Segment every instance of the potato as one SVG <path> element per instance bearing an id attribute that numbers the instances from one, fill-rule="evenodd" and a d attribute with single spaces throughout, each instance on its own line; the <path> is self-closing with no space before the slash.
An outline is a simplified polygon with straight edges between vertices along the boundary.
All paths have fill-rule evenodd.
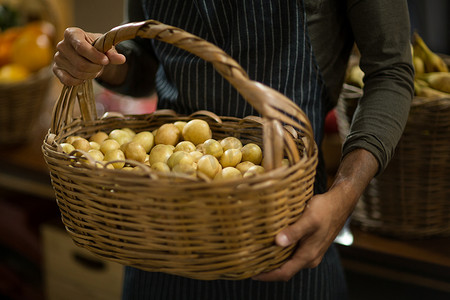
<path id="1" fill-rule="evenodd" d="M 242 152 L 238 149 L 231 148 L 231 149 L 226 150 L 220 158 L 220 163 L 224 168 L 227 167 L 234 167 L 241 162 L 242 156 Z"/>
<path id="2" fill-rule="evenodd" d="M 261 174 L 265 172 L 265 171 L 264 167 L 257 165 L 254 166 L 249 168 L 243 175 L 244 178 L 255 176 L 258 174 Z"/>
<path id="3" fill-rule="evenodd" d="M 182 137 L 183 135 L 184 140 L 190 141 L 195 145 L 201 144 L 202 143 L 211 138 L 212 138 L 212 132 L 209 125 L 206 121 L 198 119 L 193 119 L 188 122 L 185 125 L 182 132 Z"/>
<path id="4" fill-rule="evenodd" d="M 255 166 L 255 164 L 249 161 L 244 161 L 240 162 L 240 163 L 236 165 L 236 169 L 238 169 L 243 175 L 250 167 Z"/>
<path id="5" fill-rule="evenodd" d="M 75 140 L 74 140 L 72 144 L 72 145 L 75 149 L 84 151 L 86 152 L 90 150 L 91 149 L 90 146 L 89 141 L 83 138 L 79 138 Z M 81 156 L 81 154 L 80 153 L 76 153 L 77 156 Z"/>
<path id="6" fill-rule="evenodd" d="M 198 151 L 193 151 L 189 153 L 192 157 L 194 162 L 197 163 L 200 158 L 204 155 L 202 152 Z"/>
<path id="7" fill-rule="evenodd" d="M 79 136 L 70 136 L 66 138 L 66 143 L 73 144 L 74 141 L 82 137 Z"/>
<path id="8" fill-rule="evenodd" d="M 100 145 L 108 138 L 108 134 L 102 131 L 98 131 L 100 132 L 97 132 L 93 135 L 90 137 L 89 141 L 91 142 L 95 142 L 99 144 Z"/>
<path id="9" fill-rule="evenodd" d="M 166 163 L 162 162 L 157 162 L 152 165 L 151 164 L 151 169 L 156 171 L 161 172 L 167 173 L 171 171 L 169 167 Z"/>
<path id="10" fill-rule="evenodd" d="M 179 129 L 173 124 L 169 123 L 161 126 L 158 130 L 155 137 L 155 144 L 160 144 L 171 145 L 175 146 L 179 141 L 181 137 L 181 133 Z"/>
<path id="11" fill-rule="evenodd" d="M 216 176 L 217 173 L 221 171 L 222 167 L 217 159 L 217 158 L 212 155 L 204 155 L 198 160 L 197 165 L 197 170 L 212 179 Z"/>
<path id="12" fill-rule="evenodd" d="M 173 152 L 167 161 L 167 165 L 168 165 L 170 169 L 172 169 L 176 166 L 180 164 L 190 165 L 192 166 L 194 162 L 193 158 L 192 157 L 189 153 L 182 151 L 176 151 L 178 152 Z"/>
<path id="13" fill-rule="evenodd" d="M 182 132 L 184 127 L 187 123 L 188 122 L 182 121 L 178 121 L 174 122 L 174 124 L 180 131 L 181 132 Z"/>
<path id="14" fill-rule="evenodd" d="M 242 147 L 242 143 L 238 138 L 232 137 L 226 137 L 220 141 L 221 146 L 222 144 L 223 151 L 225 151 L 229 149 L 241 149 Z"/>
<path id="15" fill-rule="evenodd" d="M 174 152 L 180 151 L 184 151 L 189 153 L 195 151 L 196 149 L 196 147 L 192 142 L 188 141 L 180 141 L 175 147 Z"/>
<path id="16" fill-rule="evenodd" d="M 125 157 L 128 159 L 137 161 L 142 163 L 145 161 L 146 157 L 146 152 L 143 146 L 140 144 L 136 142 L 130 142 L 126 144 L 126 145 L 124 153 L 125 153 Z"/>
<path id="17" fill-rule="evenodd" d="M 108 151 L 105 155 L 104 160 L 106 161 L 125 160 L 125 154 L 119 149 L 113 149 L 115 150 Z M 113 163 L 112 164 L 115 169 L 120 169 L 124 167 L 125 163 L 124 161 L 121 161 Z"/>
<path id="18" fill-rule="evenodd" d="M 162 162 L 167 163 L 168 158 L 172 155 L 173 151 L 173 146 L 161 144 L 157 145 L 155 145 L 150 152 L 149 157 L 149 162 L 151 166 L 155 163 L 158 162 Z"/>
<path id="19" fill-rule="evenodd" d="M 247 144 L 241 148 L 242 156 L 242 161 L 249 161 L 257 165 L 261 163 L 262 159 L 262 151 L 260 147 L 256 144 L 252 143 Z"/>
<path id="20" fill-rule="evenodd" d="M 96 161 L 103 161 L 104 159 L 104 155 L 100 150 L 94 149 L 92 149 L 88 151 L 88 154 Z"/>
<path id="21" fill-rule="evenodd" d="M 132 137 L 129 132 L 126 131 L 121 129 L 113 129 L 109 134 L 109 138 L 115 140 L 121 145 L 132 141 Z"/>
<path id="22" fill-rule="evenodd" d="M 75 148 L 72 144 L 68 143 L 61 143 L 62 150 L 67 154 L 70 154 L 73 150 L 74 152 Z"/>
<path id="23" fill-rule="evenodd" d="M 100 146 L 100 151 L 104 154 L 112 150 L 119 149 L 120 147 L 120 143 L 113 139 L 106 139 Z"/>
<path id="24" fill-rule="evenodd" d="M 225 167 L 227 168 L 223 168 L 214 178 L 214 180 L 220 180 L 235 179 L 242 178 L 242 174 L 237 168 L 231 167 Z"/>
<path id="25" fill-rule="evenodd" d="M 149 152 L 154 145 L 155 144 L 154 139 L 154 137 L 152 133 L 148 131 L 143 131 L 138 133 L 133 137 L 132 142 L 135 142 L 141 145 L 145 149 L 146 153 L 150 153 Z"/>
<path id="26" fill-rule="evenodd" d="M 223 155 L 224 151 L 221 145 L 217 140 L 213 139 L 207 139 L 203 144 L 203 153 L 205 154 L 209 154 L 215 156 L 216 158 L 220 158 Z"/>
<path id="27" fill-rule="evenodd" d="M 100 150 L 100 144 L 96 142 L 92 141 L 89 142 L 90 146 L 91 149 Z"/>

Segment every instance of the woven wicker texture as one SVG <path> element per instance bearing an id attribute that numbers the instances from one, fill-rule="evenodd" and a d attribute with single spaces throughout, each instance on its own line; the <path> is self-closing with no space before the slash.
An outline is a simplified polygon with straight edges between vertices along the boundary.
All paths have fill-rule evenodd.
<path id="1" fill-rule="evenodd" d="M 282 248 L 275 245 L 274 236 L 284 228 L 298 219 L 312 195 L 317 157 L 317 149 L 309 121 L 300 108 L 284 96 L 268 87 L 249 79 L 243 69 L 230 57 L 217 47 L 180 29 L 149 20 L 120 26 L 104 34 L 94 45 L 104 52 L 121 41 L 139 36 L 163 41 L 184 49 L 213 64 L 216 70 L 238 90 L 244 98 L 260 112 L 262 117 L 233 118 L 216 116 L 210 112 L 202 111 L 190 116 L 181 116 L 172 111 L 160 110 L 150 114 L 97 118 L 91 82 L 75 87 L 64 87 L 53 113 L 52 127 L 43 144 L 43 153 L 50 170 L 58 205 L 62 214 L 62 219 L 75 243 L 106 259 L 145 270 L 158 271 L 206 280 L 219 279 L 237 280 L 253 276 L 280 266 L 292 253 L 293 247 Z M 156 129 L 163 124 L 178 121 L 187 121 L 193 118 L 203 119 L 209 123 L 215 140 L 234 135 L 244 143 L 255 142 L 263 148 L 266 169 L 271 170 L 259 176 L 227 181 L 207 181 L 153 172 L 148 166 L 139 164 L 142 172 L 128 172 L 77 164 L 76 157 L 64 154 L 59 144 L 69 135 L 89 136 L 99 130 L 108 131 L 118 128 L 127 127 L 139 131 Z M 76 102 L 80 104 L 81 117 L 74 117 Z M 281 167 L 283 156 L 290 160 L 290 167 Z"/>
<path id="2" fill-rule="evenodd" d="M 24 81 L 16 83 L 10 83 L 0 84 L 0 145 L 5 145 L 16 144 L 24 142 L 30 135 L 32 127 L 39 116 L 40 111 L 48 93 L 52 77 L 52 73 L 50 68 L 45 68 Z"/>
<path id="3" fill-rule="evenodd" d="M 352 216 L 352 222 L 363 229 L 386 235 L 404 238 L 423 238 L 435 236 L 450 236 L 450 98 L 443 98 L 429 99 L 414 97 L 412 104 L 409 117 L 403 134 L 397 146 L 394 156 L 384 172 L 372 181 L 359 201 Z M 343 138 L 348 132 L 352 117 L 358 101 L 362 94 L 362 90 L 345 84 L 337 108 L 338 126 Z"/>

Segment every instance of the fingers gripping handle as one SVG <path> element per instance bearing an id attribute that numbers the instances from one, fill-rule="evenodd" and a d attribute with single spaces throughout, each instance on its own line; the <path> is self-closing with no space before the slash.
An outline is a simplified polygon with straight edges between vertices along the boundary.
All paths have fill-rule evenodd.
<path id="1" fill-rule="evenodd" d="M 93 44 L 94 47 L 101 52 L 105 53 L 114 46 L 121 42 L 126 40 L 130 40 L 138 37 L 138 33 L 141 28 L 146 25 L 150 23 L 150 21 L 145 21 L 141 22 L 131 23 L 115 27 L 97 39 Z"/>

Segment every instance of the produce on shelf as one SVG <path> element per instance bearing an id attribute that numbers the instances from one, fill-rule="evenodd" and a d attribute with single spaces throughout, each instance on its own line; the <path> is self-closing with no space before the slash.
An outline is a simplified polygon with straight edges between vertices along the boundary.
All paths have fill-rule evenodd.
<path id="1" fill-rule="evenodd" d="M 25 20 L 21 18 L 20 11 L 11 8 L 5 5 L 0 5 L 0 17 L 1 21 L 0 42 L 0 83 L 9 83 L 18 82 L 26 79 L 34 73 L 50 65 L 53 58 L 54 51 L 55 29 L 54 25 L 47 21 L 43 20 Z"/>
<path id="2" fill-rule="evenodd" d="M 426 98 L 450 98 L 450 75 L 449 68 L 443 58 L 436 53 L 432 52 L 418 33 L 414 33 L 411 46 L 411 50 L 414 68 L 415 68 L 414 89 L 415 96 L 418 96 Z M 363 88 L 364 84 L 363 81 L 364 73 L 360 68 L 358 63 L 352 63 L 348 68 L 345 82 L 356 87 Z"/>
<path id="3" fill-rule="evenodd" d="M 424 73 L 437 72 L 449 72 L 448 67 L 441 57 L 435 53 L 431 51 L 423 40 L 416 31 L 413 35 L 413 39 L 412 43 L 413 49 L 413 56 L 422 60 L 424 67 Z"/>
<path id="4" fill-rule="evenodd" d="M 433 89 L 446 93 L 450 93 L 450 73 L 448 72 L 433 72 L 431 73 L 426 73 L 419 75 L 416 76 L 416 80 L 421 82 L 421 83 L 426 85 Z"/>
<path id="5" fill-rule="evenodd" d="M 415 70 L 415 76 L 414 87 L 415 95 L 426 98 L 450 98 L 450 75 L 448 67 L 442 57 L 431 51 L 424 41 L 418 33 L 414 33 L 412 43 L 413 59 Z"/>
<path id="6" fill-rule="evenodd" d="M 347 76 L 346 77 L 345 82 L 351 85 L 361 88 L 363 88 L 364 84 L 363 81 L 364 73 L 361 69 L 358 63 L 354 65 L 350 66 L 347 72 Z"/>

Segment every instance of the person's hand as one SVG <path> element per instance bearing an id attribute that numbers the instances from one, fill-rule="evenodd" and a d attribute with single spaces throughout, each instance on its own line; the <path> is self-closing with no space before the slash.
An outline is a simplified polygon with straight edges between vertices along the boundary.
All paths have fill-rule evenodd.
<path id="1" fill-rule="evenodd" d="M 105 54 L 94 48 L 92 44 L 101 34 L 86 32 L 79 28 L 72 27 L 65 30 L 64 35 L 64 39 L 58 43 L 56 52 L 54 58 L 53 72 L 63 84 L 71 86 L 80 84 L 87 80 L 93 79 L 99 77 L 104 71 L 105 66 L 112 65 L 119 65 L 125 63 L 125 57 L 117 52 L 114 48 L 110 50 Z"/>
<path id="2" fill-rule="evenodd" d="M 335 189 L 327 193 L 314 196 L 309 202 L 304 212 L 297 222 L 285 229 L 276 236 L 276 242 L 278 246 L 285 247 L 297 243 L 297 247 L 292 257 L 279 268 L 267 273 L 263 273 L 253 278 L 256 280 L 267 281 L 287 281 L 303 268 L 313 268 L 319 265 L 325 253 L 343 226 L 349 214 L 347 209 L 343 207 L 338 207 L 343 200 L 338 200 L 344 196 Z"/>
<path id="3" fill-rule="evenodd" d="M 304 212 L 297 222 L 281 231 L 275 238 L 277 245 L 284 247 L 297 243 L 297 247 L 291 258 L 279 268 L 252 278 L 256 280 L 267 281 L 286 281 L 292 278 L 296 273 L 305 268 L 313 268 L 318 266 L 329 247 L 345 224 L 360 196 L 378 169 L 378 162 L 370 153 L 362 149 L 358 149 L 345 156 L 339 168 L 335 181 L 329 191 L 323 194 L 316 195 L 310 199 Z"/>

